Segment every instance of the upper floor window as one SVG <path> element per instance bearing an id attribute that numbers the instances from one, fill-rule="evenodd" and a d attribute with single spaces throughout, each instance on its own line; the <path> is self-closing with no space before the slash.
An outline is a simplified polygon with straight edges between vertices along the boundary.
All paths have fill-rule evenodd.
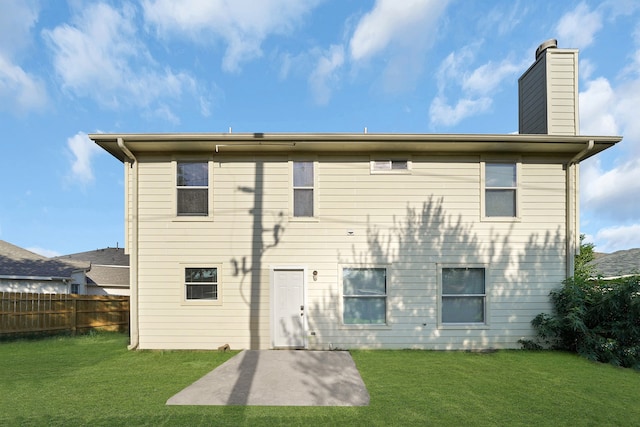
<path id="1" fill-rule="evenodd" d="M 293 161 L 293 213 L 294 217 L 314 217 L 314 162 L 310 161 Z"/>
<path id="2" fill-rule="evenodd" d="M 200 162 L 177 162 L 177 178 L 176 182 L 177 190 L 177 216 L 207 216 L 209 207 L 209 183 L 208 162 L 202 161 Z"/>
<path id="3" fill-rule="evenodd" d="M 484 167 L 485 172 L 484 183 L 485 181 L 484 199 L 485 217 L 518 217 L 517 202 L 518 176 L 516 163 L 490 163 L 486 162 Z"/>

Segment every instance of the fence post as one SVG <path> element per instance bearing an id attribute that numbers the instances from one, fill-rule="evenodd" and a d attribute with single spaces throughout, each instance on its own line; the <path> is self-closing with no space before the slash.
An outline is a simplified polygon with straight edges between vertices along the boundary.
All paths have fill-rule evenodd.
<path id="1" fill-rule="evenodd" d="M 72 335 L 76 335 L 77 327 L 77 300 L 76 298 L 72 298 L 72 326 L 71 324 Z"/>

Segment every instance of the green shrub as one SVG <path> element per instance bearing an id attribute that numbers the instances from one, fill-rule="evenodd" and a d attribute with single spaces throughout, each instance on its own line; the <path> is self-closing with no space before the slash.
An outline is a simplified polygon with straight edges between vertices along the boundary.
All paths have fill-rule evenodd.
<path id="1" fill-rule="evenodd" d="M 554 309 L 553 315 L 542 313 L 533 319 L 532 324 L 536 330 L 538 342 L 521 342 L 524 348 L 533 348 L 537 345 L 575 352 L 590 360 L 609 363 L 618 366 L 640 369 L 640 276 L 634 276 L 613 280 L 588 280 L 584 276 L 567 279 L 561 289 L 554 291 L 550 294 Z"/>

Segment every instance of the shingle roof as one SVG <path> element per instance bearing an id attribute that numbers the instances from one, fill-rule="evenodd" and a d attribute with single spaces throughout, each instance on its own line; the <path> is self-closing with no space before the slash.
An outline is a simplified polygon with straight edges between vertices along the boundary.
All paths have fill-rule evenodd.
<path id="1" fill-rule="evenodd" d="M 114 286 L 129 287 L 129 267 L 118 266 L 93 265 L 91 269 L 87 274 L 87 284 L 97 286 Z"/>
<path id="2" fill-rule="evenodd" d="M 88 261 L 95 265 L 106 265 L 129 266 L 129 255 L 125 254 L 123 248 L 111 248 L 106 248 L 66 255 L 57 257 L 56 259 L 67 260 L 75 260 Z"/>
<path id="3" fill-rule="evenodd" d="M 56 258 L 60 260 L 77 260 L 91 262 L 91 269 L 87 274 L 87 284 L 94 286 L 116 286 L 129 287 L 129 255 L 125 254 L 123 248 L 111 248 L 109 247 L 92 251 L 83 252 L 61 256 Z"/>
<path id="4" fill-rule="evenodd" d="M 0 276 L 35 277 L 71 278 L 72 272 L 80 270 L 88 270 L 90 267 L 90 263 L 85 261 L 69 260 L 50 259 L 4 241 L 0 239 Z"/>
<path id="5" fill-rule="evenodd" d="M 623 250 L 608 254 L 596 254 L 596 257 L 590 264 L 594 266 L 598 275 L 605 277 L 614 277 L 632 274 L 640 274 L 640 248 L 634 248 L 636 249 Z"/>

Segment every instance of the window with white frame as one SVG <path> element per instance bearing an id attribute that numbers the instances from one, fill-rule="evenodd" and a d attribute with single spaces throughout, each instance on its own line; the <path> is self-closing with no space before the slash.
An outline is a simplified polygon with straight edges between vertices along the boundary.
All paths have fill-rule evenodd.
<path id="1" fill-rule="evenodd" d="M 293 217 L 314 217 L 314 161 L 293 161 Z"/>
<path id="2" fill-rule="evenodd" d="M 370 165 L 370 170 L 372 174 L 379 173 L 408 173 L 410 169 L 410 161 L 407 159 L 388 159 L 384 160 L 371 160 Z"/>
<path id="3" fill-rule="evenodd" d="M 209 212 L 209 174 L 207 161 L 200 161 L 196 162 L 192 161 L 179 161 L 177 164 L 176 176 L 177 196 L 177 216 L 207 216 Z"/>
<path id="4" fill-rule="evenodd" d="M 484 167 L 485 173 L 484 179 L 485 185 L 484 202 L 485 210 L 484 217 L 517 217 L 518 213 L 517 204 L 517 192 L 518 188 L 517 169 L 517 163 L 498 162 L 494 163 L 487 162 Z"/>
<path id="5" fill-rule="evenodd" d="M 387 300 L 387 268 L 357 268 L 347 267 L 342 269 L 343 295 L 343 323 L 346 325 L 369 324 L 374 324 L 381 325 L 386 324 Z"/>
<path id="6" fill-rule="evenodd" d="M 441 270 L 441 321 L 443 325 L 452 324 L 486 324 L 486 296 L 485 268 L 473 267 L 443 267 Z"/>
<path id="7" fill-rule="evenodd" d="M 184 272 L 185 300 L 189 301 L 196 300 L 204 300 L 215 301 L 219 300 L 219 296 L 218 267 L 185 267 Z"/>

